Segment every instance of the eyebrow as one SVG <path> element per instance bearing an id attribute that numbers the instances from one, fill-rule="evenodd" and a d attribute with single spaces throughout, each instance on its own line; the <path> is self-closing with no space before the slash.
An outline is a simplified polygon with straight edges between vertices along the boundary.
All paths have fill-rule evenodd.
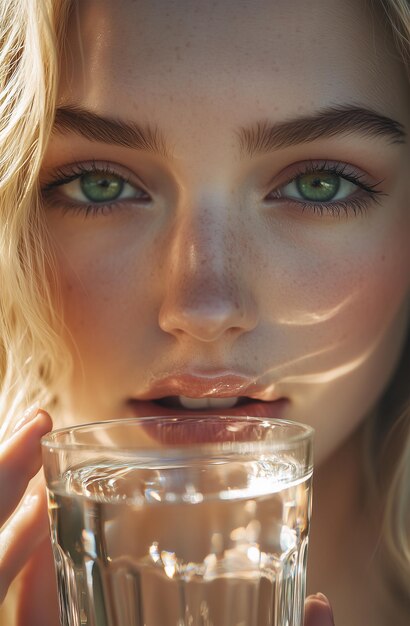
<path id="1" fill-rule="evenodd" d="M 300 144 L 311 142 L 315 140 L 350 134 L 358 134 L 368 138 L 384 138 L 394 144 L 403 144 L 407 140 L 403 124 L 386 116 L 369 109 L 352 105 L 339 105 L 325 108 L 311 114 L 272 124 L 267 121 L 260 121 L 248 127 L 241 127 L 234 130 L 238 138 L 241 155 L 253 156 Z M 70 132 L 82 136 L 91 141 L 117 145 L 147 152 L 171 159 L 171 151 L 164 136 L 157 126 L 143 125 L 110 117 L 105 117 L 87 109 L 73 105 L 66 105 L 57 108 L 53 131 L 63 134 Z"/>
<path id="2" fill-rule="evenodd" d="M 166 158 L 170 158 L 170 151 L 163 136 L 158 127 L 149 125 L 140 125 L 134 122 L 127 122 L 111 117 L 100 116 L 94 112 L 75 105 L 68 105 L 57 108 L 54 122 L 53 131 L 63 134 L 70 132 L 83 137 L 91 141 L 117 145 L 157 154 Z"/>
<path id="3" fill-rule="evenodd" d="M 386 116 L 366 108 L 350 105 L 338 105 L 325 108 L 313 114 L 272 124 L 266 121 L 258 122 L 248 128 L 240 128 L 236 130 L 242 154 L 252 156 L 299 144 L 307 143 L 319 139 L 328 138 L 350 134 L 358 134 L 367 138 L 384 138 L 395 144 L 402 144 L 406 142 L 406 135 L 403 124 Z"/>

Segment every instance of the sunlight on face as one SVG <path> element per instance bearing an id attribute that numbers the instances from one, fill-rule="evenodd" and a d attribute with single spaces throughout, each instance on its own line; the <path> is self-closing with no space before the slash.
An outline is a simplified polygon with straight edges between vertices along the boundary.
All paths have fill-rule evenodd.
<path id="1" fill-rule="evenodd" d="M 316 0 L 307 9 L 303 0 L 270 2 L 264 0 L 199 2 L 89 0 L 77 3 L 68 35 L 55 129 L 44 163 L 42 177 L 47 217 L 56 250 L 70 347 L 75 359 L 74 375 L 64 402 L 72 420 L 85 421 L 128 415 L 129 400 L 145 397 L 156 381 L 178 374 L 240 374 L 259 387 L 259 400 L 290 399 L 282 417 L 309 423 L 317 429 L 317 459 L 324 458 L 347 436 L 373 406 L 392 376 L 406 334 L 409 254 L 408 163 L 409 102 L 404 72 L 376 14 L 369 15 L 363 1 Z"/>

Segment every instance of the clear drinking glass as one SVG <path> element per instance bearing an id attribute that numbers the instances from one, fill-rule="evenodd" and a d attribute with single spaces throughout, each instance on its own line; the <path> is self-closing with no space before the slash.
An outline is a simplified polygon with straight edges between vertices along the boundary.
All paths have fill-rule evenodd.
<path id="1" fill-rule="evenodd" d="M 160 417 L 101 422 L 57 430 L 42 438 L 43 457 L 48 493 L 51 534 L 58 584 L 62 626 L 302 626 L 307 549 L 311 504 L 312 450 L 313 429 L 305 425 L 283 420 L 232 416 Z"/>

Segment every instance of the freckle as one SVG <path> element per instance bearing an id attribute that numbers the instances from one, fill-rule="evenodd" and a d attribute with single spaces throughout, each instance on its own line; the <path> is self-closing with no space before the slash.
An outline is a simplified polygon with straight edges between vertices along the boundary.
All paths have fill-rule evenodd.
<path id="1" fill-rule="evenodd" d="M 185 47 L 187 48 L 191 47 L 191 43 L 192 42 L 188 41 L 185 43 Z"/>

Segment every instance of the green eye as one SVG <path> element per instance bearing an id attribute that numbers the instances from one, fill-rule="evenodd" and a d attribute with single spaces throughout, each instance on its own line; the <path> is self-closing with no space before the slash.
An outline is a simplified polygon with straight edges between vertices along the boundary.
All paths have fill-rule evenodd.
<path id="1" fill-rule="evenodd" d="M 301 194 L 304 199 L 310 201 L 320 201 L 327 202 L 331 200 L 335 197 L 339 190 L 341 182 L 340 176 L 329 173 L 321 172 L 317 173 L 305 174 L 297 178 L 295 182 L 297 191 Z"/>
<path id="2" fill-rule="evenodd" d="M 103 164 L 100 170 L 97 164 L 93 163 L 90 170 L 81 164 L 63 174 L 44 189 L 51 197 L 53 188 L 59 188 L 59 202 L 64 202 L 64 198 L 70 200 L 69 207 L 78 207 L 79 212 L 83 206 L 87 215 L 94 212 L 104 211 L 105 213 L 115 207 L 119 209 L 126 203 L 129 207 L 135 204 L 146 206 L 150 204 L 152 200 L 148 193 L 141 187 L 132 183 L 121 174 Z"/>
<path id="3" fill-rule="evenodd" d="M 311 171 L 297 175 L 296 177 L 283 187 L 274 193 L 274 197 L 279 198 L 286 198 L 308 203 L 319 206 L 333 204 L 338 201 L 346 202 L 353 192 L 357 191 L 359 185 L 342 175 L 335 172 L 318 169 L 318 171 Z"/>
<path id="4" fill-rule="evenodd" d="M 308 212 L 321 215 L 328 214 L 333 217 L 338 216 L 342 213 L 346 215 L 363 213 L 371 200 L 377 202 L 377 196 L 383 192 L 375 188 L 380 183 L 372 184 L 364 183 L 365 174 L 358 173 L 347 164 L 339 163 L 334 164 L 324 161 L 317 164 L 313 162 L 308 163 L 294 175 L 292 179 L 282 186 L 272 190 L 264 199 L 268 203 L 279 201 L 281 203 L 285 202 L 293 208 L 299 208 L 301 213 Z"/>
<path id="5" fill-rule="evenodd" d="M 124 187 L 124 181 L 112 174 L 100 172 L 89 172 L 84 174 L 80 179 L 80 184 L 81 190 L 90 201 L 95 202 L 108 202 L 116 200 L 122 192 Z"/>

